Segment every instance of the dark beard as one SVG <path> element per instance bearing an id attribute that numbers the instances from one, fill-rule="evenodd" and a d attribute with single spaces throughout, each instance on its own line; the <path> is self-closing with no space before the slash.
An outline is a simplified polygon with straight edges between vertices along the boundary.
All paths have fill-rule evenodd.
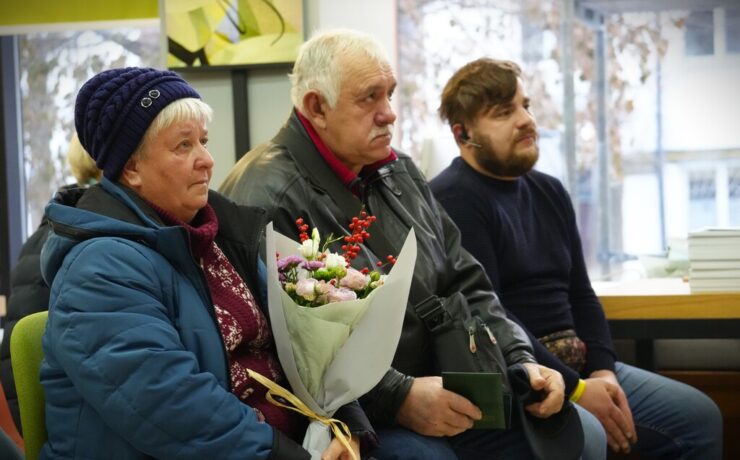
<path id="1" fill-rule="evenodd" d="M 538 160 L 539 154 L 538 146 L 535 146 L 535 151 L 534 155 L 511 155 L 504 159 L 499 156 L 493 148 L 487 138 L 481 136 L 476 140 L 480 146 L 474 149 L 474 157 L 479 166 L 494 176 L 499 177 L 518 177 L 524 175 L 532 169 Z"/>

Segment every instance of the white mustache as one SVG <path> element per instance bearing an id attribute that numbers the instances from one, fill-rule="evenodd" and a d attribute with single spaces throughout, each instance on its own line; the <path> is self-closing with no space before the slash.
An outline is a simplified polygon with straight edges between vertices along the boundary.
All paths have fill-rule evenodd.
<path id="1" fill-rule="evenodd" d="M 374 139 L 376 137 L 386 135 L 390 135 L 392 138 L 393 129 L 393 125 L 391 124 L 380 128 L 376 127 L 373 128 L 369 136 L 370 140 Z"/>

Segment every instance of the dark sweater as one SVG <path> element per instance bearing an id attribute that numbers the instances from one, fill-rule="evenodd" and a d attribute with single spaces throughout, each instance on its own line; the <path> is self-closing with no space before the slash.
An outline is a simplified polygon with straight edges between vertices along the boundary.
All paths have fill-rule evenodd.
<path id="1" fill-rule="evenodd" d="M 573 208 L 567 192 L 557 179 L 534 170 L 513 181 L 498 180 L 478 173 L 460 158 L 456 159 L 430 183 L 432 190 L 461 231 L 463 246 L 479 260 L 486 270 L 510 317 L 524 326 L 533 341 L 537 362 L 560 371 L 565 378 L 567 395 L 575 388 L 579 375 L 549 352 L 536 338 L 561 330 L 574 329 L 587 346 L 586 364 L 582 374 L 586 376 L 598 369 L 614 369 L 615 356 L 608 326 L 602 307 L 591 286 L 586 269 Z"/>
<path id="2" fill-rule="evenodd" d="M 31 314 L 48 309 L 49 295 L 49 288 L 41 276 L 40 265 L 40 252 L 51 230 L 45 218 L 40 226 L 22 246 L 18 261 L 11 274 L 11 290 L 8 298 L 4 337 L 0 350 L 0 377 L 9 407 L 17 428 L 21 432 L 20 416 L 17 395 L 10 357 L 10 337 L 15 326 L 20 319 Z"/>

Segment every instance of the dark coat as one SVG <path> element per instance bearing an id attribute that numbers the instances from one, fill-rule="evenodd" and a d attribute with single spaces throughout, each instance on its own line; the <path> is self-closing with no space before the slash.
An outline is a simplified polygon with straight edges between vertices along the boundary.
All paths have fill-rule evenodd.
<path id="1" fill-rule="evenodd" d="M 11 290 L 8 298 L 4 329 L 4 336 L 0 350 L 0 377 L 9 407 L 16 425 L 20 431 L 21 427 L 17 396 L 10 358 L 10 338 L 15 324 L 22 318 L 31 314 L 48 309 L 49 293 L 49 287 L 41 276 L 40 265 L 40 256 L 41 250 L 51 231 L 48 222 L 45 218 L 39 227 L 27 240 L 22 247 L 17 264 L 11 274 Z"/>
<path id="2" fill-rule="evenodd" d="M 11 274 L 11 284 L 4 327 L 4 336 L 0 350 L 0 377 L 9 407 L 15 423 L 20 433 L 21 429 L 20 415 L 11 362 L 10 349 L 10 337 L 15 324 L 22 318 L 31 314 L 48 309 L 49 295 L 49 287 L 42 277 L 40 266 L 40 256 L 41 250 L 51 232 L 48 220 L 44 217 L 41 223 L 35 232 L 26 240 L 21 249 L 17 263 Z M 71 183 L 59 189 L 58 194 L 77 189 L 81 192 L 84 188 Z"/>
<path id="3" fill-rule="evenodd" d="M 508 320 L 482 267 L 461 245 L 459 231 L 432 195 L 424 178 L 408 156 L 400 153 L 398 160 L 384 165 L 362 181 L 358 198 L 347 189 L 323 159 L 294 112 L 274 139 L 246 154 L 234 167 L 220 189 L 222 193 L 239 203 L 265 208 L 278 231 L 290 237 L 296 237 L 295 219 L 300 217 L 323 234 L 348 235 L 347 223 L 363 208 L 378 219 L 370 229 L 370 233 L 381 231 L 389 242 L 392 255 L 398 255 L 410 227 L 414 228 L 417 240 L 417 258 L 411 289 L 411 299 L 407 304 L 401 337 L 392 366 L 381 381 L 362 401 L 371 421 L 378 426 L 392 425 L 400 406 L 408 393 L 414 376 L 434 375 L 434 356 L 428 331 L 413 308 L 414 303 L 433 295 L 448 299 L 458 292 L 457 301 L 466 302 L 471 311 L 476 311 L 491 327 L 509 364 L 533 360 L 531 345 L 520 327 Z M 374 244 L 372 235 L 353 264 L 358 267 L 371 267 L 390 254 L 373 252 Z"/>

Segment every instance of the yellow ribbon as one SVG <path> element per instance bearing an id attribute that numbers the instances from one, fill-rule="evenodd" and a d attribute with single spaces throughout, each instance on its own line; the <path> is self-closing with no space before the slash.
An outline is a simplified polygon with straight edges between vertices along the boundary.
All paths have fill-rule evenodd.
<path id="1" fill-rule="evenodd" d="M 297 412 L 309 418 L 329 426 L 334 435 L 350 454 L 353 460 L 358 460 L 353 449 L 348 442 L 351 437 L 349 429 L 345 423 L 337 419 L 322 416 L 314 412 L 308 407 L 298 398 L 289 391 L 281 386 L 253 370 L 247 369 L 248 375 L 268 389 L 266 396 L 267 400 L 274 405 Z M 276 395 L 291 404 L 285 404 L 275 399 Z"/>

